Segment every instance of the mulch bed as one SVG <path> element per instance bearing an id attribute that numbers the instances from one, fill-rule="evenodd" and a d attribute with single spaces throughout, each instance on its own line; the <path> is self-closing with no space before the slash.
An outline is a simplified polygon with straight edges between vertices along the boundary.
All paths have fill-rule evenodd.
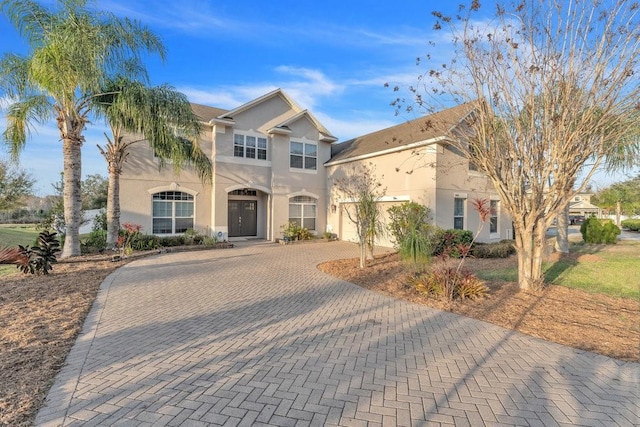
<path id="1" fill-rule="evenodd" d="M 489 296 L 480 299 L 451 302 L 427 297 L 420 294 L 407 284 L 408 273 L 396 254 L 386 254 L 368 262 L 366 270 L 358 269 L 358 258 L 322 263 L 317 268 L 331 275 L 356 284 L 365 288 L 401 299 L 485 321 L 543 339 L 573 347 L 594 352 L 622 360 L 640 362 L 640 301 L 632 299 L 616 298 L 561 286 L 549 285 L 539 292 L 519 291 L 517 283 L 493 282 L 486 283 L 490 290 Z M 470 259 L 465 262 L 465 267 L 473 272 L 482 269 L 501 269 L 516 265 L 516 256 L 506 259 Z M 595 255 L 579 255 L 583 257 Z"/>

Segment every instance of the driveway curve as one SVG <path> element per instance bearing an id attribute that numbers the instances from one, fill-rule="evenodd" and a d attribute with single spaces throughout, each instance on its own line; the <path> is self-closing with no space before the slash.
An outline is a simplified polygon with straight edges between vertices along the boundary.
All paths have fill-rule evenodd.
<path id="1" fill-rule="evenodd" d="M 127 264 L 106 278 L 82 331 L 37 416 L 36 425 L 127 425 L 181 425 L 366 426 L 479 425 L 568 425 L 607 426 L 640 424 L 640 364 L 620 361 L 537 339 L 482 322 L 381 295 L 323 274 L 315 267 L 321 261 L 357 256 L 357 247 L 346 242 L 292 245 L 242 244 L 233 249 L 157 255 Z"/>

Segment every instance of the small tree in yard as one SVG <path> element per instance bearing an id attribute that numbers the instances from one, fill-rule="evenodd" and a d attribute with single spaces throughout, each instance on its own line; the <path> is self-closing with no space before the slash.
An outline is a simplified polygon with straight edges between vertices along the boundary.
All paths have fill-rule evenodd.
<path id="1" fill-rule="evenodd" d="M 634 136 L 640 114 L 640 7 L 638 2 L 618 0 L 600 1 L 519 0 L 499 2 L 488 20 L 479 1 L 473 0 L 466 10 L 463 5 L 455 17 L 435 11 L 435 30 L 451 29 L 455 56 L 448 64 L 429 60 L 428 71 L 422 76 L 420 86 L 413 88 L 416 103 L 429 110 L 442 108 L 444 104 L 468 102 L 469 114 L 465 122 L 452 131 L 444 129 L 451 144 L 489 178 L 501 199 L 502 205 L 513 219 L 518 260 L 518 282 L 521 290 L 543 286 L 542 259 L 546 231 L 554 217 L 561 213 L 571 198 L 582 189 L 603 162 L 637 140 Z"/>
<path id="2" fill-rule="evenodd" d="M 429 260 L 432 250 L 432 235 L 433 227 L 430 223 L 430 211 L 427 207 L 414 202 L 406 202 L 401 205 L 393 206 L 388 209 L 389 219 L 389 231 L 394 239 L 396 247 L 401 257 L 412 264 L 415 274 L 418 274 L 425 267 Z"/>
<path id="3" fill-rule="evenodd" d="M 385 191 L 375 175 L 372 165 L 358 165 L 352 166 L 345 176 L 336 179 L 333 184 L 335 195 L 343 204 L 345 215 L 356 227 L 360 252 L 360 268 L 365 268 L 367 256 L 373 259 L 373 250 L 375 239 L 384 233 L 384 226 L 378 202 L 384 195 Z"/>

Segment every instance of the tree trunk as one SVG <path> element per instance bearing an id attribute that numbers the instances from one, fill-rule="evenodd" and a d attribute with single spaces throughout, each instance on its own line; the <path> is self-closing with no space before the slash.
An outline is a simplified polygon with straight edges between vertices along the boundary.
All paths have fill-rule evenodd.
<path id="1" fill-rule="evenodd" d="M 63 138 L 63 170 L 64 188 L 63 197 L 65 226 L 66 228 L 64 246 L 61 254 L 61 258 L 80 256 L 81 254 L 79 234 L 79 230 L 81 223 L 82 208 L 81 203 L 81 142 L 68 138 Z"/>
<path id="2" fill-rule="evenodd" d="M 619 228 L 621 225 L 621 202 L 622 201 L 618 200 L 616 202 L 616 224 Z"/>
<path id="3" fill-rule="evenodd" d="M 533 230 L 529 229 L 516 228 L 516 240 L 518 263 L 518 284 L 520 290 L 527 290 L 538 289 L 542 287 L 544 282 L 544 278 L 542 272 L 542 262 L 544 246 L 544 238 L 545 228 L 538 225 Z"/>
<path id="4" fill-rule="evenodd" d="M 569 237 L 568 239 L 569 231 L 569 205 L 567 205 L 563 211 L 557 216 L 557 231 L 555 247 L 556 251 L 563 253 L 569 253 Z"/>
<path id="5" fill-rule="evenodd" d="M 110 164 L 109 167 L 109 176 L 107 202 L 106 214 L 107 218 L 107 237 L 106 241 L 107 245 L 107 249 L 112 249 L 116 247 L 120 228 L 120 214 L 119 191 L 119 171 L 117 167 Z"/>
<path id="6" fill-rule="evenodd" d="M 367 247 L 366 241 L 360 237 L 359 241 L 360 257 L 359 267 L 364 269 L 366 265 Z"/>

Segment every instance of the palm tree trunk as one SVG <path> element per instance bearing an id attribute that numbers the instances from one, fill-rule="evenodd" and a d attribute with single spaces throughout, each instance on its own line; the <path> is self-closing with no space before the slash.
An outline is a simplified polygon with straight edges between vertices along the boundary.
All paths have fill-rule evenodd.
<path id="1" fill-rule="evenodd" d="M 106 214 L 107 216 L 107 249 L 112 249 L 116 247 L 120 228 L 120 214 L 119 191 L 119 178 L 120 174 L 117 166 L 109 164 L 109 173 L 108 190 Z"/>
<path id="2" fill-rule="evenodd" d="M 61 258 L 73 257 L 81 255 L 79 232 L 81 221 L 82 209 L 81 200 L 81 142 L 68 138 L 63 138 L 63 168 L 64 190 L 63 197 L 65 226 L 66 228 L 64 246 L 61 254 Z"/>

